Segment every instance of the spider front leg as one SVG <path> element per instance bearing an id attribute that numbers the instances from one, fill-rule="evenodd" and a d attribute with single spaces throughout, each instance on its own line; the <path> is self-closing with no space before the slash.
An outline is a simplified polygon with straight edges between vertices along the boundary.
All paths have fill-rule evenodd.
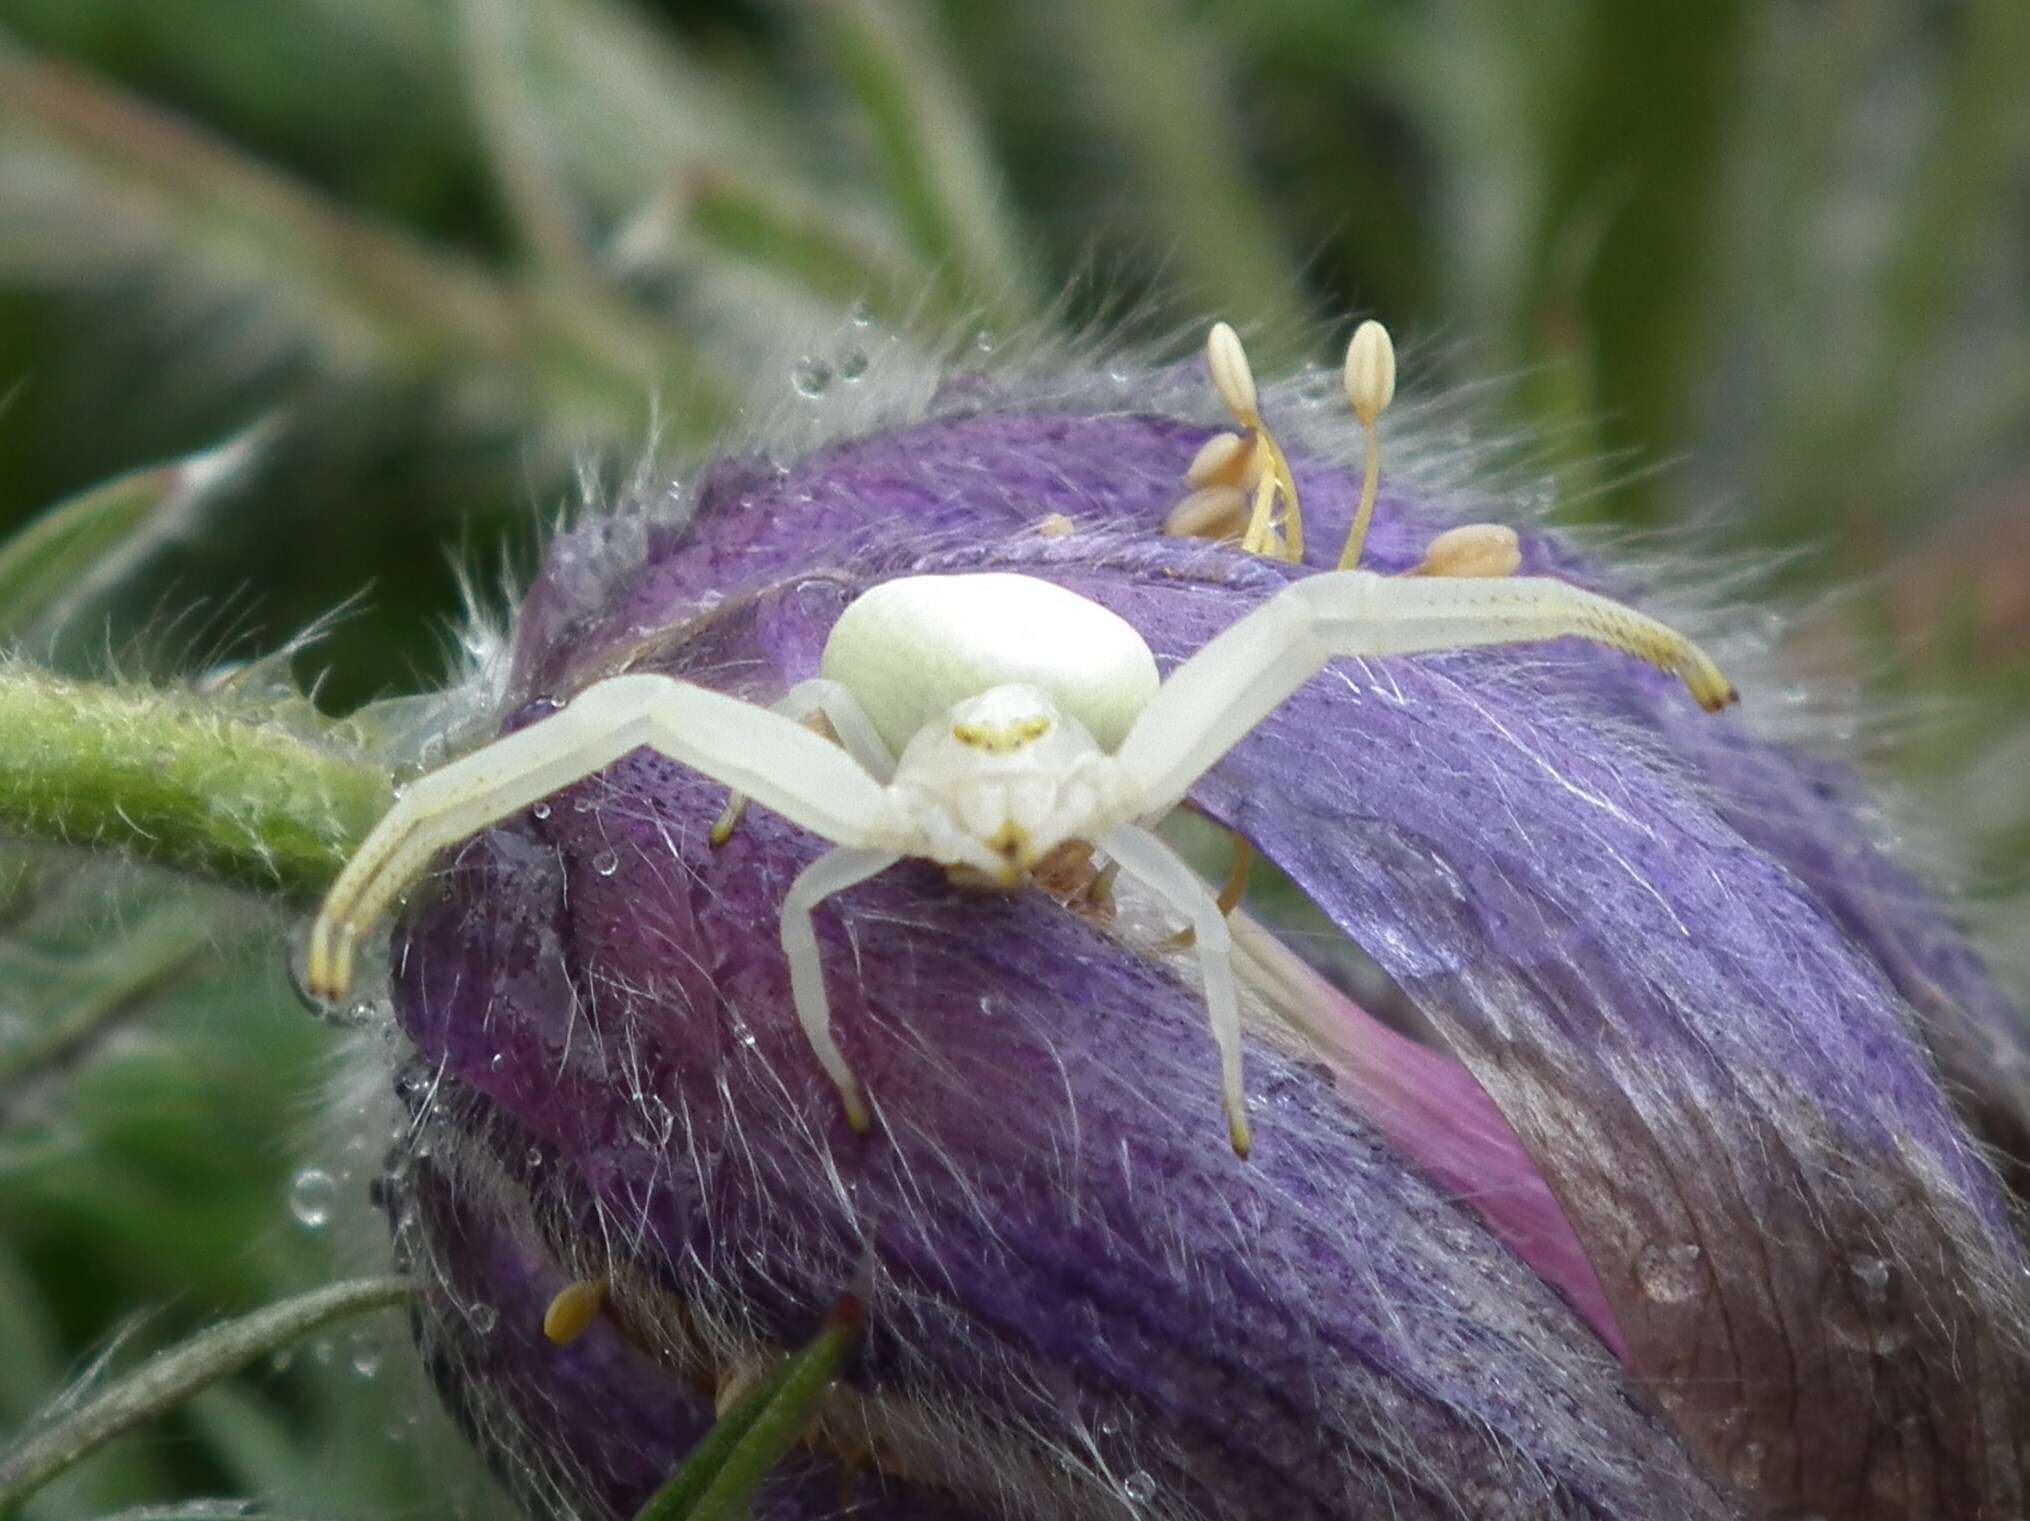
<path id="1" fill-rule="evenodd" d="M 803 724 L 821 713 L 845 749 L 871 776 L 885 785 L 892 777 L 896 761 L 852 692 L 838 681 L 814 677 L 794 685 L 771 707 L 771 711 Z M 726 843 L 735 829 L 749 799 L 734 789 L 713 828 L 709 840 L 715 848 Z"/>
<path id="2" fill-rule="evenodd" d="M 1231 939 L 1223 908 L 1190 867 L 1153 833 L 1137 825 L 1123 824 L 1106 831 L 1094 842 L 1118 864 L 1121 870 L 1157 896 L 1165 905 L 1188 920 L 1193 932 L 1211 1029 L 1220 1058 L 1223 1105 L 1234 1152 L 1245 1160 L 1251 1151 L 1251 1130 L 1245 1113 L 1238 995 L 1231 960 Z"/>
<path id="3" fill-rule="evenodd" d="M 773 811 L 837 844 L 869 850 L 904 846 L 912 829 L 882 785 L 841 748 L 790 719 L 720 693 L 654 674 L 629 674 L 594 683 L 556 714 L 494 742 L 411 785 L 360 846 L 329 892 L 311 932 L 305 982 L 313 996 L 338 999 L 350 989 L 356 941 L 438 852 L 645 746 L 743 792 Z"/>
<path id="4" fill-rule="evenodd" d="M 1172 673 L 1142 712 L 1115 755 L 1145 811 L 1167 807 L 1332 657 L 1375 657 L 1579 638 L 1635 656 L 1679 677 L 1701 707 L 1714 712 L 1738 699 L 1732 684 L 1697 645 L 1660 622 L 1612 600 L 1552 578 L 1384 578 L 1363 570 L 1322 573 L 1294 582 L 1221 633 Z"/>

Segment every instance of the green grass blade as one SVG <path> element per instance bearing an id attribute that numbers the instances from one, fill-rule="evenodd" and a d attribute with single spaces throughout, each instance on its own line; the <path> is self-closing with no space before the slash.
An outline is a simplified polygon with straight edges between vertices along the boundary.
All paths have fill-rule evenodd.
<path id="1" fill-rule="evenodd" d="M 850 1294 L 840 1300 L 817 1335 L 758 1384 L 714 1425 L 673 1477 L 636 1513 L 635 1521 L 741 1521 L 765 1477 L 806 1431 L 858 1338 L 865 1312 L 858 1298 Z"/>

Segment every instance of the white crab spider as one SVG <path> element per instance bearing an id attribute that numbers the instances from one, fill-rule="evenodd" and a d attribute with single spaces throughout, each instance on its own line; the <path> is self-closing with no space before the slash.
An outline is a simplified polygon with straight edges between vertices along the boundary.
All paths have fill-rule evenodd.
<path id="1" fill-rule="evenodd" d="M 1192 927 L 1222 1074 L 1223 1101 L 1234 1150 L 1247 1155 L 1238 1006 L 1226 923 L 1210 888 L 1149 829 L 1236 743 L 1336 655 L 1371 657 L 1578 637 L 1635 655 L 1677 675 L 1707 710 L 1734 700 L 1733 687 L 1698 647 L 1657 621 L 1595 594 L 1546 578 L 1388 578 L 1353 569 L 1298 579 L 1218 635 L 1162 682 L 1146 642 L 1113 612 L 1054 584 L 1015 574 L 918 575 L 878 585 L 850 604 L 827 639 L 818 678 L 800 684 L 772 710 L 659 674 L 626 674 L 595 682 L 554 715 L 486 746 L 413 784 L 373 831 L 332 887 L 311 934 L 305 983 L 320 997 L 345 996 L 357 939 L 439 850 L 646 746 L 714 778 L 835 845 L 797 876 L 782 905 L 781 932 L 798 1018 L 857 1130 L 869 1125 L 867 1101 L 832 1036 L 812 912 L 819 903 L 907 857 L 923 857 L 1012 889 L 1066 842 L 1088 842 Z M 832 744 L 801 721 L 821 710 L 841 741 Z"/>

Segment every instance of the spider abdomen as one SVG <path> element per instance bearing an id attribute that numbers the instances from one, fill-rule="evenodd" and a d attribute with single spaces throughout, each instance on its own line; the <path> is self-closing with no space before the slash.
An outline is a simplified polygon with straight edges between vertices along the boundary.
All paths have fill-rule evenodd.
<path id="1" fill-rule="evenodd" d="M 821 674 L 850 689 L 890 749 L 899 753 L 929 720 L 943 716 L 954 704 L 1000 685 L 1023 684 L 1039 688 L 1109 751 L 1116 747 L 1160 685 L 1156 664 L 1147 645 L 1133 627 L 1106 608 L 1055 584 L 1015 573 L 908 576 L 873 587 L 847 607 L 830 634 L 821 659 Z"/>

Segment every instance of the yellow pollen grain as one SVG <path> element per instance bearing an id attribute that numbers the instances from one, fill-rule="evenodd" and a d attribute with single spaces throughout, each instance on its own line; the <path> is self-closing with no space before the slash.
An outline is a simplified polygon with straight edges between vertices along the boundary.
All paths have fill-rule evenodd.
<path id="1" fill-rule="evenodd" d="M 568 1346 L 588 1330 L 600 1313 L 606 1288 L 604 1280 L 579 1280 L 568 1285 L 553 1298 L 545 1312 L 542 1323 L 543 1335 L 556 1346 Z"/>
<path id="2" fill-rule="evenodd" d="M 1046 538 L 1063 538 L 1075 532 L 1075 525 L 1072 519 L 1062 513 L 1052 513 L 1041 519 L 1036 528 L 1037 533 Z"/>

